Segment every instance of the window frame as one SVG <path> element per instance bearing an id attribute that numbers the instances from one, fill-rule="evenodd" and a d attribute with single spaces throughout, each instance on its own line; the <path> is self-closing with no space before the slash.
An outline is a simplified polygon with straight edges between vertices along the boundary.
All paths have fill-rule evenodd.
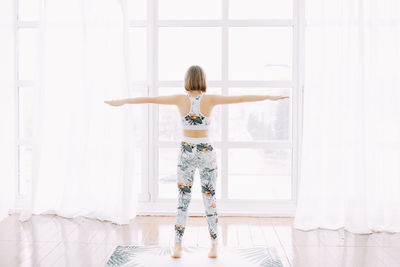
<path id="1" fill-rule="evenodd" d="M 229 0 L 222 0 L 222 20 L 158 20 L 158 0 L 149 0 L 147 8 L 147 20 L 130 21 L 129 25 L 133 27 L 146 25 L 148 30 L 147 40 L 148 44 L 148 81 L 149 95 L 154 96 L 158 95 L 159 88 L 166 87 L 178 87 L 183 88 L 183 81 L 169 81 L 159 80 L 158 67 L 158 33 L 160 27 L 222 27 L 222 76 L 221 80 L 208 80 L 208 87 L 220 87 L 222 94 L 229 95 L 229 87 L 255 87 L 288 88 L 293 93 L 290 108 L 291 140 L 287 141 L 244 142 L 228 141 L 228 105 L 221 105 L 222 126 L 221 141 L 215 141 L 216 148 L 220 149 L 221 165 L 221 195 L 219 200 L 220 215 L 246 215 L 283 216 L 294 216 L 297 199 L 297 194 L 299 171 L 299 146 L 302 112 L 302 106 L 304 63 L 304 0 L 293 0 L 293 19 L 258 19 L 236 20 L 228 19 Z M 230 26 L 281 26 L 292 27 L 293 31 L 292 46 L 292 80 L 284 81 L 250 81 L 228 80 L 229 30 Z M 261 145 L 265 147 L 291 148 L 292 200 L 256 200 L 228 199 L 228 167 L 227 158 L 228 148 L 235 147 L 255 148 Z M 159 105 L 149 105 L 149 133 L 148 138 L 155 141 L 149 143 L 148 168 L 149 174 L 147 181 L 142 181 L 143 189 L 147 190 L 146 197 L 139 202 L 138 214 L 167 215 L 174 215 L 176 211 L 176 199 L 159 198 L 159 148 L 177 148 L 178 141 L 159 141 L 158 117 Z M 204 214 L 204 207 L 201 199 L 192 199 L 190 215 L 200 216 Z M 248 210 L 250 204 L 252 209 Z"/>

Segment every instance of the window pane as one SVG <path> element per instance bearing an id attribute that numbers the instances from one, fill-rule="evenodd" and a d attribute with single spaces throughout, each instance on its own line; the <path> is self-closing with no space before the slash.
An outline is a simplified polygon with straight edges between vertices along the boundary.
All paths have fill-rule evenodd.
<path id="1" fill-rule="evenodd" d="M 18 19 L 21 21 L 36 21 L 38 20 L 39 6 L 39 0 L 18 0 Z"/>
<path id="2" fill-rule="evenodd" d="M 147 1 L 145 0 L 127 0 L 127 7 L 128 15 L 129 19 L 134 20 L 143 20 L 147 18 Z"/>
<path id="3" fill-rule="evenodd" d="M 44 14 L 46 20 L 49 24 L 45 24 L 50 26 L 51 22 L 61 25 L 70 27 L 74 27 L 74 23 L 78 23 L 80 26 L 83 22 L 89 27 L 94 27 L 102 25 L 115 25 L 121 22 L 121 1 L 99 0 L 101 1 L 63 0 L 51 0 L 49 1 L 41 1 L 45 3 Z"/>
<path id="4" fill-rule="evenodd" d="M 32 80 L 36 77 L 37 63 L 37 54 L 38 56 L 37 49 L 37 29 L 19 29 L 19 56 L 18 54 L 19 61 L 19 80 Z"/>
<path id="5" fill-rule="evenodd" d="M 33 88 L 31 87 L 20 87 L 19 90 L 19 132 L 20 138 L 28 138 L 32 137 L 32 122 L 33 116 L 32 118 L 33 112 Z"/>
<path id="6" fill-rule="evenodd" d="M 161 0 L 158 2 L 159 6 L 159 19 L 163 20 L 166 19 L 170 19 L 174 20 L 179 19 L 222 19 L 222 0 L 184 0 L 186 1 L 178 0 Z"/>
<path id="7" fill-rule="evenodd" d="M 232 19 L 287 19 L 292 18 L 292 0 L 245 0 L 247 1 L 239 0 L 229 0 L 229 18 Z"/>
<path id="8" fill-rule="evenodd" d="M 233 105 L 229 105 L 228 124 L 229 125 L 228 138 L 231 141 L 255 141 L 278 140 L 288 140 L 290 132 L 290 101 L 287 99 L 275 101 L 267 100 L 241 103 Z M 229 88 L 230 95 L 289 95 L 291 100 L 290 94 L 291 90 L 287 89 L 257 88 Z"/>
<path id="9" fill-rule="evenodd" d="M 181 119 L 181 115 L 179 111 L 177 106 L 173 105 L 158 105 L 159 113 L 159 140 L 164 141 L 176 141 L 183 135 L 183 131 L 180 119 Z M 220 140 L 221 136 L 221 131 L 220 127 L 221 123 L 221 109 L 219 104 L 218 106 L 214 107 L 211 114 L 211 125 L 209 131 L 209 135 L 211 139 L 215 141 Z M 159 95 L 187 94 L 184 88 L 176 88 L 164 87 L 159 89 Z M 221 88 L 214 88 L 208 87 L 206 94 L 221 94 Z"/>
<path id="10" fill-rule="evenodd" d="M 130 54 L 130 58 L 131 76 L 134 81 L 145 81 L 147 78 L 147 33 L 146 28 L 135 27 L 129 29 L 130 35 L 129 44 L 130 42 L 130 48 L 129 52 Z"/>
<path id="11" fill-rule="evenodd" d="M 230 27 L 229 54 L 229 80 L 291 80 L 292 72 L 292 30 L 288 27 Z"/>
<path id="12" fill-rule="evenodd" d="M 261 148 L 259 149 L 241 148 L 228 149 L 228 178 L 228 198 L 237 199 L 255 199 L 259 200 L 274 199 L 283 199 L 287 200 L 291 199 L 291 149 L 275 149 Z"/>
<path id="13" fill-rule="evenodd" d="M 182 129 L 180 121 L 180 115 L 177 106 L 173 105 L 162 105 L 158 105 L 159 114 L 158 112 L 159 120 L 158 126 L 159 130 L 159 141 L 179 141 L 178 137 L 182 136 Z M 184 88 L 159 88 L 159 95 L 184 94 Z"/>
<path id="14" fill-rule="evenodd" d="M 175 148 L 159 148 L 159 198 L 177 199 L 178 195 L 177 180 L 177 170 L 178 158 L 180 149 L 179 145 Z M 192 199 L 202 199 L 201 192 L 201 186 L 199 172 L 198 167 L 194 174 L 194 179 L 192 189 Z M 218 173 L 216 189 L 216 194 L 217 198 L 221 198 L 221 167 L 218 168 Z M 220 159 L 220 149 L 216 148 L 217 162 L 218 166 L 221 166 Z"/>
<path id="15" fill-rule="evenodd" d="M 31 178 L 32 158 L 32 149 L 28 147 L 24 146 L 20 146 L 19 153 L 19 194 L 24 196 L 27 192 L 28 188 L 28 183 L 30 182 Z"/>
<path id="16" fill-rule="evenodd" d="M 183 80 L 187 69 L 192 65 L 198 65 L 202 67 L 206 74 L 208 80 L 214 80 L 221 79 L 221 29 L 213 27 L 197 27 L 193 28 L 187 27 L 181 28 L 161 27 L 159 30 L 159 80 Z"/>

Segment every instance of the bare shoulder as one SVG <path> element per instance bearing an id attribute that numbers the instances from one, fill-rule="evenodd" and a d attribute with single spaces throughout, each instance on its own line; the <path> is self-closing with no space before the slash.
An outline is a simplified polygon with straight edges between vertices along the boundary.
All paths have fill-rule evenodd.
<path id="1" fill-rule="evenodd" d="M 215 102 L 219 95 L 215 94 L 210 94 L 206 93 L 208 94 L 204 94 L 203 99 L 207 99 L 207 103 L 208 102 L 212 104 L 215 104 Z"/>

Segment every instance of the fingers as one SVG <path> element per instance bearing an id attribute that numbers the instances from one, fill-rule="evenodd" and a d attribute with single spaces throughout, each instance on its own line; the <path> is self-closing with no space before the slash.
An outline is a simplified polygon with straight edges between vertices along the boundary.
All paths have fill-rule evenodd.
<path id="1" fill-rule="evenodd" d="M 112 106 L 118 106 L 123 105 L 117 101 L 119 100 L 105 100 L 104 103 L 106 103 Z"/>

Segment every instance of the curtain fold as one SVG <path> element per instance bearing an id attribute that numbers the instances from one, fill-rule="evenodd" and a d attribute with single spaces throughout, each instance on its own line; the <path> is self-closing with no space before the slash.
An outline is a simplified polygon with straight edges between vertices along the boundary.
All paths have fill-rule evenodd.
<path id="1" fill-rule="evenodd" d="M 28 195 L 24 198 L 23 209 L 19 219 L 23 221 L 28 220 L 32 214 L 55 214 L 66 217 L 82 216 L 111 221 L 118 224 L 128 224 L 130 219 L 136 216 L 140 177 L 137 171 L 140 153 L 136 153 L 141 132 L 136 129 L 142 127 L 141 110 L 143 106 L 126 105 L 118 107 L 114 107 L 104 104 L 104 100 L 132 97 L 136 93 L 129 90 L 128 72 L 129 68 L 127 50 L 128 46 L 125 1 L 97 0 L 46 1 L 42 0 L 40 8 L 39 35 L 39 46 L 41 50 L 39 54 L 38 77 L 35 89 L 33 117 L 32 178 Z"/>
<path id="2" fill-rule="evenodd" d="M 343 228 L 354 233 L 370 233 L 376 231 L 400 232 L 400 81 L 399 75 L 400 49 L 400 2 L 392 0 L 381 1 L 375 0 L 360 1 L 352 0 L 331 1 L 327 0 L 306 0 L 306 41 L 303 131 L 298 202 L 294 225 L 298 229 L 307 230 L 321 228 L 336 229 Z"/>

